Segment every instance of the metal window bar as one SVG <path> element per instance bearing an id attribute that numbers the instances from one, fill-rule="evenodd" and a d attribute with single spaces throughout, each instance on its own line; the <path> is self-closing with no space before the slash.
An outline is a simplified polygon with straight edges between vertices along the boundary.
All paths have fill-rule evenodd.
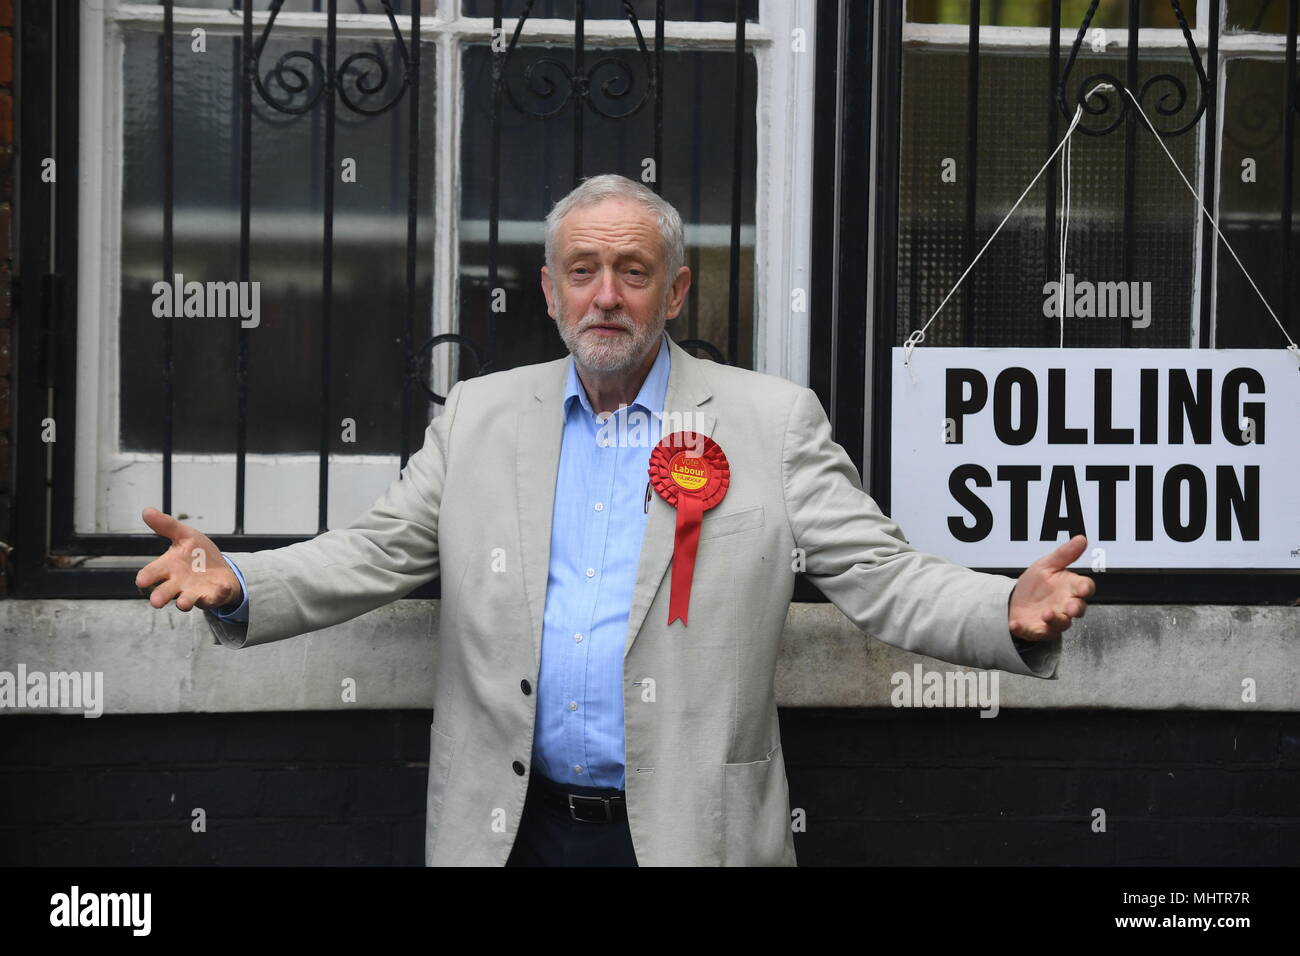
<path id="1" fill-rule="evenodd" d="M 964 173 L 966 182 L 965 211 L 964 262 L 971 263 L 976 253 L 976 197 L 978 170 L 979 85 L 980 77 L 980 0 L 971 0 L 968 28 L 967 71 L 966 163 Z M 973 285 L 967 287 L 962 296 L 962 315 L 961 319 L 963 344 L 968 347 L 975 345 L 975 325 L 974 316 L 975 290 Z"/>
<path id="2" fill-rule="evenodd" d="M 1293 231 L 1292 210 L 1294 183 L 1295 139 L 1295 120 L 1297 108 L 1297 19 L 1300 0 L 1289 0 L 1287 7 L 1284 104 L 1283 174 L 1280 225 L 1283 262 L 1281 294 L 1277 299 L 1280 319 L 1294 338 L 1297 329 L 1291 319 L 1289 270 L 1293 247 Z"/>
<path id="3" fill-rule="evenodd" d="M 1206 37 L 1203 61 L 1179 0 L 1168 0 L 1198 79 L 1194 92 L 1169 72 L 1140 78 L 1139 1 L 1129 0 L 1125 78 L 1098 72 L 1079 80 L 1071 73 L 1100 0 L 1091 2 L 1062 67 L 1060 35 L 1062 0 L 1052 0 L 1047 81 L 1047 149 L 1056 148 L 1064 123 L 1083 102 L 1086 116 L 1078 132 L 1102 137 L 1124 126 L 1125 169 L 1122 220 L 1125 280 L 1132 280 L 1134 254 L 1135 158 L 1142 136 L 1135 136 L 1139 119 L 1124 89 L 1132 89 L 1140 102 L 1159 84 L 1165 84 L 1163 95 L 1155 97 L 1158 135 L 1176 138 L 1200 127 L 1203 138 L 1201 186 L 1203 196 L 1216 196 L 1218 169 L 1218 81 L 1222 0 L 1202 0 L 1199 9 Z M 887 512 L 889 507 L 891 350 L 896 344 L 898 321 L 899 185 L 898 150 L 881 155 L 875 165 L 874 243 L 869 255 L 875 267 L 875 282 L 872 374 L 871 493 Z M 1106 601 L 1129 603 L 1292 603 L 1296 593 L 1295 575 L 1262 573 L 1182 573 L 1167 575 L 1113 572 L 1106 574 Z M 1295 128 L 1300 95 L 1297 85 L 1297 28 L 1300 23 L 1300 0 L 1287 0 L 1285 88 L 1280 99 L 1284 140 L 1282 200 L 1278 230 L 1281 239 L 1283 293 L 1276 298 L 1284 322 L 1291 331 L 1288 285 L 1293 243 Z M 904 17 L 894 5 L 876 6 L 877 25 L 881 43 L 876 134 L 881 142 L 899 143 Z M 966 251 L 970 252 L 974 223 L 969 199 L 976 173 L 973 146 L 978 118 L 978 74 L 979 0 L 973 0 L 968 28 L 967 201 L 963 225 Z M 1213 348 L 1215 315 L 1214 286 L 1218 239 L 1197 213 L 1201 231 L 1199 271 L 1200 291 L 1196 345 Z M 1045 176 L 1046 269 L 1049 279 L 1056 275 L 1057 186 L 1055 174 Z M 1102 80 L 1112 84 L 1119 92 L 1100 94 L 1085 103 L 1086 93 Z M 849 407 L 859 396 L 834 391 L 829 400 L 838 408 Z M 838 209 L 840 229 L 852 229 L 857 210 Z M 1056 320 L 1045 320 L 1043 345 L 1056 344 Z M 1130 345 L 1129 325 L 1122 324 L 1121 346 Z M 964 317 L 974 304 L 967 284 Z M 1158 126 L 1159 117 L 1174 117 L 1171 127 Z M 971 345 L 969 329 L 963 325 L 963 340 Z M 1015 569 L 985 569 L 1014 574 Z"/>
<path id="4" fill-rule="evenodd" d="M 25 143 L 49 143 L 58 163 L 57 207 L 48 215 L 23 216 L 17 295 L 26 274 L 27 304 L 18 318 L 29 334 L 19 340 L 18 497 L 24 504 L 17 521 L 16 592 L 30 596 L 135 597 L 134 570 L 79 566 L 86 557 L 156 554 L 159 539 L 151 534 L 92 534 L 76 532 L 73 515 L 75 392 L 59 386 L 58 373 L 75 367 L 78 102 L 79 18 L 42 1 L 21 0 L 24 63 L 50 63 L 48 84 L 28 72 L 22 128 Z M 353 100 L 345 84 L 347 71 L 357 59 L 371 59 L 387 77 L 387 65 L 375 53 L 356 53 L 338 63 L 338 0 L 327 0 L 324 63 L 315 36 L 310 49 L 283 54 L 265 76 L 285 89 L 285 74 L 306 79 L 286 62 L 295 59 L 311 64 L 315 80 L 281 101 L 261 75 L 261 56 L 285 0 L 269 0 L 265 27 L 255 36 L 252 0 L 237 3 L 242 18 L 233 46 L 239 85 L 238 116 L 239 280 L 251 282 L 251 198 L 254 97 L 280 113 L 312 113 L 313 129 L 324 128 L 319 177 L 323 198 L 322 318 L 318 529 L 326 530 L 332 384 L 330 329 L 332 324 L 335 109 L 338 101 L 355 113 L 386 112 L 408 95 L 406 310 L 403 337 L 401 466 L 408 461 L 417 387 L 437 404 L 445 400 L 418 377 L 421 358 L 440 344 L 457 343 L 477 358 L 479 374 L 492 370 L 496 329 L 484 347 L 457 333 L 434 336 L 415 349 L 415 293 L 419 146 L 420 0 L 410 6 L 409 49 L 389 0 L 380 0 L 405 70 L 398 95 L 375 109 Z M 735 361 L 739 350 L 739 269 L 745 80 L 745 3 L 736 0 L 734 160 L 727 354 L 703 339 L 678 343 L 721 361 Z M 235 518 L 233 533 L 209 535 L 222 549 L 261 550 L 305 540 L 303 535 L 246 533 L 245 516 L 251 338 L 241 322 L 236 353 Z M 175 0 L 164 0 L 159 62 L 162 109 L 162 272 L 172 282 L 175 262 Z M 646 92 L 627 117 L 652 101 L 656 192 L 662 189 L 665 1 L 656 0 L 653 52 L 648 49 L 631 0 L 623 1 L 650 79 Z M 173 509 L 176 383 L 174 319 L 166 319 L 162 330 L 163 428 L 161 462 L 163 511 Z M 505 67 L 520 38 L 533 2 L 529 0 L 508 46 L 494 61 L 493 184 L 490 230 L 490 270 L 496 282 L 499 215 L 500 97 L 504 93 L 520 111 L 505 81 Z M 575 110 L 574 181 L 583 173 L 582 112 L 588 107 L 609 116 L 589 99 L 589 77 L 612 59 L 586 63 L 582 3 L 577 1 L 570 91 Z M 23 208 L 37 214 L 47 193 L 30 185 L 40 182 L 39 149 L 26 150 Z M 40 423 L 47 413 L 59 422 L 58 442 L 40 443 Z M 501 2 L 495 0 L 494 25 L 501 26 Z M 305 93 L 305 103 L 291 102 L 298 93 Z"/>

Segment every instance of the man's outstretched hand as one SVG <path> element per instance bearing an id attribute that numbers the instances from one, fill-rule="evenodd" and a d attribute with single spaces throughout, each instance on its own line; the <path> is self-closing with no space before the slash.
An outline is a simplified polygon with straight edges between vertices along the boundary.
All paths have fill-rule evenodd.
<path id="1" fill-rule="evenodd" d="M 1070 627 L 1074 619 L 1084 615 L 1088 599 L 1095 593 L 1096 585 L 1092 579 L 1066 569 L 1084 553 L 1088 539 L 1083 535 L 1077 535 L 1028 567 L 1018 578 L 1009 602 L 1009 628 L 1012 635 L 1023 640 L 1038 641 L 1053 638 Z"/>
<path id="2" fill-rule="evenodd" d="M 142 589 L 150 589 L 149 600 L 153 607 L 162 608 L 174 598 L 179 611 L 188 611 L 197 606 L 207 611 L 242 602 L 243 595 L 238 579 L 211 540 L 201 532 L 152 507 L 147 507 L 142 513 L 143 520 L 154 532 L 170 541 L 171 545 L 165 553 L 137 572 L 136 585 Z"/>

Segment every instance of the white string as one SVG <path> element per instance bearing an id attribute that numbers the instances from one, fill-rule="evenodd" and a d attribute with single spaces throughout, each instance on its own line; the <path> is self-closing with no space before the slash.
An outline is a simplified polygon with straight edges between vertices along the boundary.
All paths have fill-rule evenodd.
<path id="1" fill-rule="evenodd" d="M 1059 272 L 1058 297 L 1057 311 L 1059 326 L 1059 338 L 1058 347 L 1064 347 L 1064 313 L 1066 278 L 1066 263 L 1071 207 L 1072 155 L 1072 139 L 1064 152 L 1061 171 L 1062 210 L 1060 224 L 1060 234 L 1058 254 Z"/>
<path id="2" fill-rule="evenodd" d="M 980 250 L 921 329 L 911 332 L 904 344 L 904 366 L 909 368 L 913 349 L 924 341 L 926 331 L 951 298 L 1025 198 L 1062 149 L 1066 150 L 1062 166 L 1062 194 L 1063 202 L 1059 248 L 1060 281 L 1057 312 L 1060 326 L 1060 344 L 1063 348 L 1064 323 L 1065 261 L 1071 204 L 1070 199 L 1070 141 L 1083 115 L 1083 104 L 1099 91 L 1114 91 L 1115 87 L 1108 83 L 1100 83 L 1089 92 L 1080 103 L 1070 125 L 1061 141 Z M 1287 348 L 1300 362 L 1300 346 L 1293 340 L 1252 277 L 1168 149 L 1143 112 L 1139 102 L 1130 90 L 1124 89 L 1125 93 L 1131 98 L 1145 126 L 1153 135 L 1206 216 L 1288 342 Z"/>
<path id="3" fill-rule="evenodd" d="M 1068 144 L 1082 118 L 1084 102 L 1096 93 L 1104 90 L 1113 91 L 1114 87 L 1107 83 L 1099 83 L 1080 103 L 1070 125 L 1063 138 L 996 228 L 934 312 L 921 329 L 912 331 L 904 344 L 904 366 L 910 366 L 911 353 L 917 345 L 924 341 L 926 331 L 980 259 L 1056 157 Z"/>
<path id="4" fill-rule="evenodd" d="M 1300 361 L 1300 347 L 1290 336 L 1287 330 L 1222 232 L 1216 221 L 1201 199 L 1196 190 L 1187 179 L 1174 157 L 1165 145 L 1163 139 L 1152 126 L 1142 110 L 1139 102 L 1129 89 L 1123 90 L 1132 99 L 1140 117 L 1176 170 L 1201 210 L 1214 227 L 1217 235 L 1224 244 L 1288 342 L 1287 349 Z"/>

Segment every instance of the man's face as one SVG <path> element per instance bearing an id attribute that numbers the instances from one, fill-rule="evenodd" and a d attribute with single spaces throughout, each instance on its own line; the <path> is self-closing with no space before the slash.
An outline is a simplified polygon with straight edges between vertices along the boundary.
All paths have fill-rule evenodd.
<path id="1" fill-rule="evenodd" d="M 554 275 L 547 266 L 542 269 L 542 284 L 551 317 L 555 319 L 560 336 L 580 367 L 593 371 L 615 374 L 637 370 L 656 344 L 667 320 L 679 314 L 689 283 L 689 269 L 682 267 L 676 277 L 667 276 L 662 242 L 654 214 L 638 203 L 621 199 L 610 199 L 571 211 L 557 227 Z"/>

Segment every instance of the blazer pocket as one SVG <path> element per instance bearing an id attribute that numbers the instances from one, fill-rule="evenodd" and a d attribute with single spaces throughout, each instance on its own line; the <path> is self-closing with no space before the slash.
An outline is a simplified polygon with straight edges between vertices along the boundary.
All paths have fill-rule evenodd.
<path id="1" fill-rule="evenodd" d="M 723 764 L 723 782 L 724 866 L 770 866 L 782 864 L 791 835 L 786 779 L 779 743 L 764 759 L 752 762 Z"/>
<path id="2" fill-rule="evenodd" d="M 716 515 L 709 511 L 705 512 L 701 523 L 700 540 L 738 533 L 762 526 L 764 521 L 764 506 L 760 504 L 752 507 L 727 514 Z"/>

